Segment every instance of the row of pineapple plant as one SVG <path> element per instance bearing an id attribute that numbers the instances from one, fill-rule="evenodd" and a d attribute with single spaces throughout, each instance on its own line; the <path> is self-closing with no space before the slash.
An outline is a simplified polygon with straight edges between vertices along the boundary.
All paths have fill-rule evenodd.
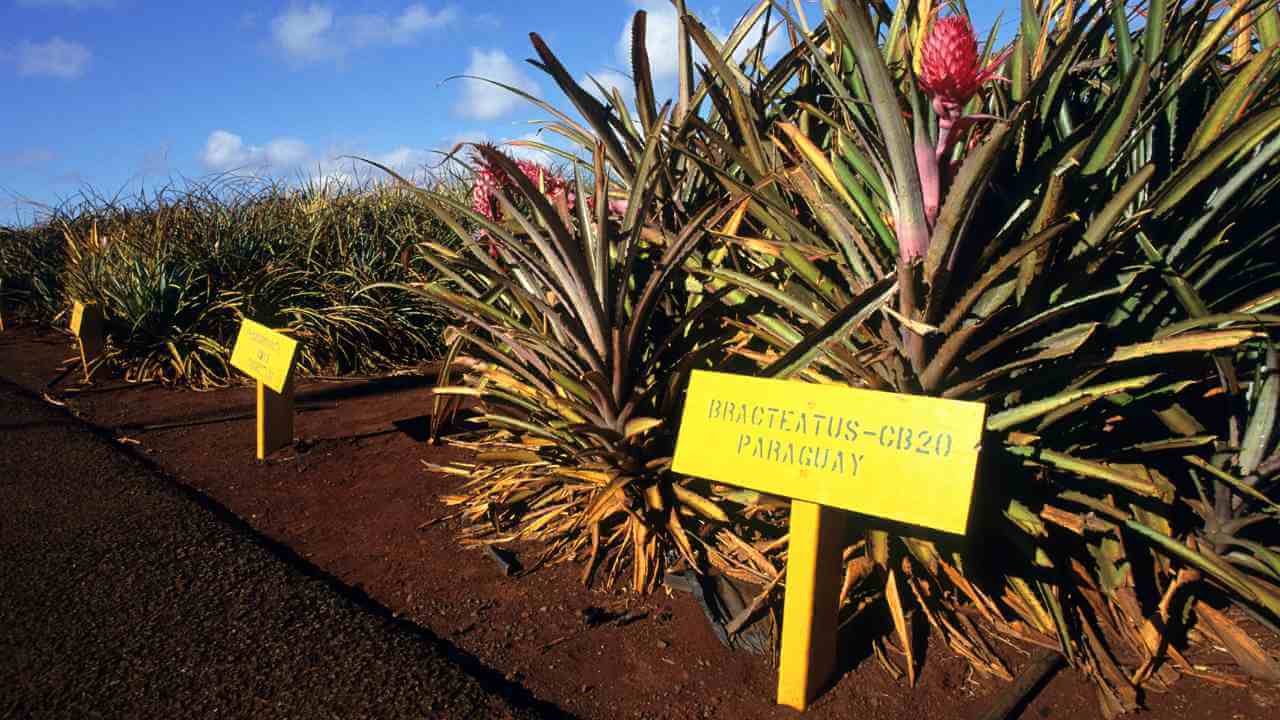
<path id="1" fill-rule="evenodd" d="M 431 306 L 400 294 L 363 292 L 373 282 L 430 279 L 435 270 L 414 251 L 420 239 L 445 237 L 448 233 L 413 195 L 395 187 L 342 185 L 317 181 L 299 188 L 247 178 L 229 177 L 164 189 L 130 199 L 108 199 L 90 193 L 53 209 L 32 227 L 0 229 L 0 290 L 11 313 L 45 325 L 63 323 L 71 299 L 99 303 L 106 316 L 109 345 L 103 360 L 132 381 L 158 380 L 203 388 L 227 384 L 238 376 L 228 365 L 231 347 L 241 320 L 249 318 L 286 330 L 303 341 L 299 367 L 306 373 L 335 374 L 370 373 L 436 358 L 443 352 L 438 314 Z M 458 183 L 441 183 L 441 188 L 460 196 L 466 190 Z"/>

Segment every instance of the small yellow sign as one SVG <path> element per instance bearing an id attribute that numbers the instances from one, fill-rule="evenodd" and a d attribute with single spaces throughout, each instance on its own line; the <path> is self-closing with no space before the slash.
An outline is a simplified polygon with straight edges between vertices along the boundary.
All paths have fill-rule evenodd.
<path id="1" fill-rule="evenodd" d="M 90 319 L 90 323 L 93 323 L 96 316 L 96 305 L 90 304 L 86 304 L 76 299 L 73 303 L 72 314 L 70 322 L 70 329 L 73 335 L 80 337 L 83 330 L 88 329 L 85 324 L 86 312 L 87 311 Z"/>
<path id="2" fill-rule="evenodd" d="M 777 495 L 959 534 L 966 530 L 985 413 L 984 404 L 804 382 L 776 380 L 694 370 L 688 390 L 673 465 L 676 472 Z"/>
<path id="3" fill-rule="evenodd" d="M 239 369 L 277 393 L 283 393 L 293 367 L 297 349 L 297 341 L 256 322 L 245 319 L 240 328 L 230 361 L 231 365 Z"/>
<path id="4" fill-rule="evenodd" d="M 101 307 L 95 303 L 85 303 L 75 299 L 73 305 L 70 326 L 73 335 L 77 338 L 86 379 L 91 379 L 91 366 L 103 354 L 105 347 L 104 327 L 105 321 Z"/>

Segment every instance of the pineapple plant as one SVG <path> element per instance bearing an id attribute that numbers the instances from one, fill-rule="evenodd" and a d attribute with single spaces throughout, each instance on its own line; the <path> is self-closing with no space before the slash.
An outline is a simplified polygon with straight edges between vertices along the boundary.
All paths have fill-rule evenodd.
<path id="1" fill-rule="evenodd" d="M 918 641 L 903 616 L 917 607 L 938 635 L 982 672 L 1008 676 L 989 639 L 991 634 L 1058 650 L 1096 680 L 1103 709 L 1110 715 L 1137 708 L 1141 692 L 1199 672 L 1170 642 L 1187 634 L 1218 640 L 1251 674 L 1274 679 L 1280 667 L 1212 603 L 1225 596 L 1244 615 L 1273 630 L 1280 619 L 1280 578 L 1275 569 L 1276 484 L 1260 459 L 1276 457 L 1272 341 L 1280 292 L 1273 266 L 1280 117 L 1272 55 L 1277 40 L 1264 23 L 1239 25 L 1246 5 L 1140 3 L 1147 23 L 1132 28 L 1124 4 L 1023 3 L 1019 35 L 1002 50 L 989 38 L 982 53 L 963 10 L 945 18 L 927 1 L 886 6 L 845 0 L 824 0 L 825 20 L 791 70 L 795 113 L 775 111 L 765 167 L 749 170 L 772 181 L 748 186 L 742 221 L 724 237 L 742 251 L 735 266 L 702 270 L 708 288 L 727 284 L 757 301 L 740 321 L 736 352 L 756 362 L 759 374 L 986 402 L 987 435 L 974 523 L 965 541 L 872 527 L 846 553 L 847 613 L 887 608 L 898 648 L 878 640 L 877 657 L 914 678 Z M 689 142 L 710 146 L 732 142 L 729 134 Z M 1241 33 L 1255 49 L 1237 57 Z M 721 173 L 749 175 L 743 163 Z"/>
<path id="2" fill-rule="evenodd" d="M 537 33 L 530 36 L 538 61 L 575 107 L 582 122 L 537 98 L 529 98 L 553 116 L 541 128 L 567 141 L 574 153 L 543 143 L 530 144 L 566 160 L 564 174 L 510 156 L 491 145 L 472 145 L 473 187 L 470 205 L 431 190 L 417 190 L 425 203 L 454 233 L 458 248 L 427 242 L 418 249 L 441 273 L 437 282 L 391 285 L 437 303 L 451 317 L 449 364 L 437 396 L 474 398 L 482 405 L 474 460 L 435 469 L 468 477 L 467 492 L 454 499 L 472 524 L 468 540 L 479 543 L 540 541 L 545 549 L 533 566 L 573 558 L 582 563 L 584 583 L 625 581 L 637 591 L 650 591 L 674 563 L 704 569 L 713 565 L 776 575 L 776 570 L 752 567 L 738 556 L 743 546 L 722 503 L 705 482 L 675 476 L 669 471 L 680 398 L 690 370 L 718 364 L 726 342 L 717 319 L 727 292 L 704 294 L 685 272 L 711 244 L 711 229 L 721 226 L 734 209 L 714 176 L 673 148 L 672 139 L 707 121 L 694 110 L 708 92 L 704 85 L 682 84 L 682 102 L 657 104 L 645 45 L 646 15 L 642 10 L 632 22 L 632 65 L 637 102 L 633 112 L 617 89 L 597 87 L 603 100 L 581 87 Z M 748 18 L 715 53 L 730 58 L 752 21 Z M 754 18 L 769 10 L 762 1 Z"/>
<path id="3" fill-rule="evenodd" d="M 538 61 L 574 105 L 576 116 L 525 95 L 551 116 L 541 128 L 566 140 L 564 190 L 490 148 L 477 147 L 485 209 L 425 191 L 422 197 L 461 242 L 460 250 L 426 244 L 441 281 L 402 287 L 437 301 L 452 317 L 451 371 L 440 395 L 479 398 L 482 436 L 473 462 L 441 469 L 471 478 L 460 504 L 475 542 L 543 541 L 545 560 L 579 559 L 585 578 L 626 576 L 643 591 L 674 561 L 763 584 L 747 613 L 764 612 L 780 584 L 787 537 L 779 499 L 709 485 L 669 471 L 672 439 L 687 373 L 697 367 L 983 402 L 989 407 L 978 495 L 968 536 L 943 537 L 901 527 L 868 526 L 847 546 L 841 600 L 846 618 L 883 613 L 891 620 L 872 646 L 886 669 L 915 681 L 921 638 L 906 617 L 918 611 L 936 635 L 983 673 L 1009 678 L 992 637 L 1056 650 L 1092 677 L 1109 715 L 1138 707 L 1141 692 L 1202 671 L 1184 656 L 1185 639 L 1213 638 L 1252 674 L 1271 678 L 1278 670 L 1235 620 L 1246 615 L 1272 631 L 1280 624 L 1275 355 L 1277 285 L 1275 205 L 1280 134 L 1274 5 L 1139 2 L 1136 25 L 1125 5 L 1026 0 L 1011 43 L 979 42 L 962 7 L 824 0 L 821 19 L 761 1 L 723 41 L 681 6 L 679 91 L 673 105 L 656 103 L 644 48 L 644 15 L 633 22 L 634 108 L 616 88 L 583 89 L 535 34 Z M 795 39 L 779 59 L 737 49 L 759 21 Z"/>

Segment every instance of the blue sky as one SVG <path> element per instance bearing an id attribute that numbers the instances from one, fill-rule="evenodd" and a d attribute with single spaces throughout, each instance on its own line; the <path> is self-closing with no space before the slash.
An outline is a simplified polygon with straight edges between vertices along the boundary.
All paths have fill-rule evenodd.
<path id="1" fill-rule="evenodd" d="M 607 84 L 626 82 L 626 26 L 635 9 L 649 10 L 651 62 L 667 89 L 674 73 L 674 15 L 670 0 L 593 0 L 461 2 L 454 0 L 332 0 L 267 2 L 150 2 L 142 0 L 0 0 L 0 95 L 7 99 L 0 113 L 0 225 L 29 222 L 35 203 L 55 204 L 88 186 L 107 196 L 227 171 L 295 178 L 319 174 L 342 176 L 353 169 L 340 155 L 368 156 L 409 171 L 431 161 L 431 151 L 474 139 L 508 140 L 530 136 L 537 109 L 487 84 L 443 80 L 455 74 L 476 74 L 518 85 L 563 105 L 551 79 L 523 61 L 533 55 L 526 33 L 537 30 L 578 78 L 591 74 Z M 689 7 L 715 31 L 726 32 L 752 4 L 749 0 L 690 0 Z M 1012 0 L 978 0 L 970 3 L 980 34 Z M 817 1 L 801 0 L 811 18 L 820 15 Z"/>

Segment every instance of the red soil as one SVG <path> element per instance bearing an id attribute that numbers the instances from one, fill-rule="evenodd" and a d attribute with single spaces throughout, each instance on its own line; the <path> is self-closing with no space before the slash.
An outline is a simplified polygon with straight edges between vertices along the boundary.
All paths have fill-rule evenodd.
<path id="1" fill-rule="evenodd" d="M 64 402 L 80 417 L 109 431 L 181 482 L 215 499 L 272 539 L 288 545 L 303 558 L 518 682 L 539 698 L 583 718 L 795 718 L 795 713 L 773 705 L 775 670 L 768 658 L 732 652 L 718 644 L 693 598 L 660 590 L 648 597 L 586 589 L 577 581 L 577 568 L 559 565 L 511 579 L 485 554 L 459 546 L 456 520 L 433 522 L 449 513 L 439 496 L 457 491 L 458 480 L 426 472 L 420 461 L 442 462 L 463 452 L 414 440 L 431 408 L 428 384 L 422 378 L 387 381 L 302 382 L 299 391 L 296 424 L 299 448 L 283 451 L 264 464 L 254 460 L 253 419 L 217 420 L 227 415 L 253 412 L 253 391 L 246 387 L 200 393 L 103 379 L 83 387 L 78 367 L 66 364 L 76 355 L 65 334 L 19 329 L 0 333 L 0 377 Z M 1007 684 L 977 675 L 935 638 L 929 640 L 922 674 L 914 688 L 892 678 L 872 659 L 855 663 L 806 713 L 811 718 L 903 719 L 980 717 Z M 1255 683 L 1240 689 L 1183 677 L 1169 694 L 1146 694 L 1144 716 L 1174 718 L 1272 718 L 1280 711 L 1280 689 Z M 1074 670 L 1062 670 L 1030 700 L 1020 718 L 1100 718 L 1093 687 Z M 590 606 L 612 611 L 647 610 L 646 618 L 628 625 L 586 628 L 580 613 Z M 1208 653 L 1193 658 L 1218 673 L 1237 673 L 1227 655 Z M 1029 654 L 1001 645 L 1015 673 L 1028 663 Z M 156 429 L 143 426 L 202 421 L 206 423 Z"/>

